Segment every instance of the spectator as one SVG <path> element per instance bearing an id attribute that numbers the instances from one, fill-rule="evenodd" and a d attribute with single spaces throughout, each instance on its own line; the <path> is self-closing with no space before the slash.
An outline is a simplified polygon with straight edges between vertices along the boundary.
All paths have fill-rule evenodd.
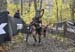
<path id="1" fill-rule="evenodd" d="M 14 15 L 14 18 L 20 18 L 20 14 L 19 10 L 17 10 Z"/>

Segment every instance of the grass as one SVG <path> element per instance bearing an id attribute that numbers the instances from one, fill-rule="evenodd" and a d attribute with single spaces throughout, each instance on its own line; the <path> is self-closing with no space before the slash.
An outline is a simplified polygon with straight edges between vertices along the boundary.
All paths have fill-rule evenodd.
<path id="1" fill-rule="evenodd" d="M 68 38 L 58 34 L 49 34 L 49 38 L 52 38 L 57 40 L 61 42 L 67 43 L 67 41 L 72 40 Z"/>

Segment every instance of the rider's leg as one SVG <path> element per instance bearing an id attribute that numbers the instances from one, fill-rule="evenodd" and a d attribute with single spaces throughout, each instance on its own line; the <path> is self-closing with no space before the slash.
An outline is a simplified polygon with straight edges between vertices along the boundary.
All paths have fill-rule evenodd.
<path id="1" fill-rule="evenodd" d="M 36 37 L 37 36 L 33 35 L 34 41 L 37 42 Z"/>
<path id="2" fill-rule="evenodd" d="M 30 34 L 28 32 L 26 35 L 26 42 L 28 42 L 28 38 Z"/>
<path id="3" fill-rule="evenodd" d="M 46 31 L 43 32 L 44 36 L 45 38 L 46 36 Z"/>
<path id="4" fill-rule="evenodd" d="M 33 34 L 33 38 L 36 43 L 37 41 L 35 34 L 36 35 L 37 34 L 35 30 L 32 34 Z"/>
<path id="5" fill-rule="evenodd" d="M 41 41 L 41 32 L 38 32 L 39 44 Z"/>

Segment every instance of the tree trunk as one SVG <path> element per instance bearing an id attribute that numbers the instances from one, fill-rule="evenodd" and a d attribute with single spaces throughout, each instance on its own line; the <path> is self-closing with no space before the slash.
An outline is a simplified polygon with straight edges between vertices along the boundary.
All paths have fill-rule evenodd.
<path id="1" fill-rule="evenodd" d="M 23 0 L 21 0 L 21 15 L 23 15 Z"/>
<path id="2" fill-rule="evenodd" d="M 60 19 L 62 23 L 62 4 L 61 6 L 60 15 Z"/>
<path id="3" fill-rule="evenodd" d="M 64 37 L 66 35 L 67 29 L 67 25 L 65 20 L 64 25 Z"/>
<path id="4" fill-rule="evenodd" d="M 35 13 L 37 9 L 37 0 L 34 0 L 34 3 Z"/>
<path id="5" fill-rule="evenodd" d="M 71 12 L 72 18 L 73 22 L 74 20 L 74 16 L 75 10 L 74 12 L 75 6 L 75 0 L 73 0 L 71 6 L 72 14 Z"/>
<path id="6" fill-rule="evenodd" d="M 7 1 L 5 0 L 0 0 L 0 12 L 6 11 L 7 9 Z"/>
<path id="7" fill-rule="evenodd" d="M 57 22 L 59 22 L 58 13 L 58 4 L 57 0 L 56 1 L 56 5 L 57 15 L 56 13 Z"/>
<path id="8" fill-rule="evenodd" d="M 58 4 L 57 0 L 55 1 L 56 3 L 56 7 L 57 15 L 56 13 L 57 23 L 56 30 L 58 34 L 58 24 L 59 20 L 58 15 Z"/>

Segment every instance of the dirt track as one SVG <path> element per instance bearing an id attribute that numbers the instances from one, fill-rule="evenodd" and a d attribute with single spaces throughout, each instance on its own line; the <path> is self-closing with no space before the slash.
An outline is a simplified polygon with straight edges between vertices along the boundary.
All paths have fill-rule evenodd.
<path id="1" fill-rule="evenodd" d="M 75 48 L 73 44 L 73 41 L 69 40 L 66 40 L 66 42 L 62 42 L 56 39 L 57 38 L 52 38 L 48 36 L 47 38 L 42 38 L 42 40 L 41 44 L 36 43 L 35 47 L 34 45 L 33 47 L 33 38 L 31 36 L 29 39 L 29 44 L 28 44 L 25 42 L 22 43 L 17 46 L 19 47 L 14 48 L 9 50 L 8 52 L 75 52 Z"/>

